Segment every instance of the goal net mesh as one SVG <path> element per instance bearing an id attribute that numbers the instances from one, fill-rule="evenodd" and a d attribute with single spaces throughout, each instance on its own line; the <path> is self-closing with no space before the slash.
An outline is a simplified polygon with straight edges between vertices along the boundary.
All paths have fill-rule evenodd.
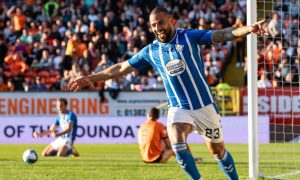
<path id="1" fill-rule="evenodd" d="M 257 20 L 266 19 L 267 21 L 265 28 L 269 35 L 259 36 L 257 42 L 258 58 L 257 56 L 258 66 L 258 111 L 260 115 L 267 115 L 270 119 L 269 132 L 259 132 L 259 134 L 265 134 L 269 136 L 269 143 L 259 144 L 259 168 L 260 176 L 271 179 L 300 179 L 300 91 L 299 77 L 300 68 L 299 57 L 300 59 L 299 20 L 300 4 L 299 0 L 257 0 Z M 265 131 L 263 130 L 258 127 L 258 131 Z"/>

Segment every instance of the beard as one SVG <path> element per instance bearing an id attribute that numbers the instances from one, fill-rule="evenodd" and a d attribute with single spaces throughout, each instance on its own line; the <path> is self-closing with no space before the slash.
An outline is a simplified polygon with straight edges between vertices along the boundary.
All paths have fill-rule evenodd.
<path id="1" fill-rule="evenodd" d="M 173 34 L 172 31 L 173 31 L 171 27 L 170 27 L 166 29 L 165 28 L 164 33 L 160 34 L 155 33 L 155 36 L 157 40 L 163 43 L 167 43 L 171 41 L 172 35 Z"/>

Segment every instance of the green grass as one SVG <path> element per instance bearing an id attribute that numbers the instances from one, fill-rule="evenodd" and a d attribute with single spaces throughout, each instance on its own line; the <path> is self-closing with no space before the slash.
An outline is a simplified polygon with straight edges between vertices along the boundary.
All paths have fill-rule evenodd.
<path id="1" fill-rule="evenodd" d="M 53 179 L 57 180 L 80 179 L 88 180 L 101 179 L 127 179 L 129 180 L 136 179 L 140 180 L 145 179 L 153 180 L 154 179 L 176 179 L 180 180 L 184 179 L 188 179 L 185 173 L 181 170 L 174 157 L 165 164 L 147 164 L 142 162 L 138 150 L 138 146 L 134 144 L 127 145 L 123 144 L 111 145 L 87 145 L 81 144 L 76 146 L 81 156 L 77 158 L 70 157 L 66 158 L 50 157 L 40 157 L 37 163 L 33 165 L 26 165 L 22 160 L 22 152 L 28 148 L 34 149 L 40 154 L 45 145 L 0 145 L 0 180 L 15 179 L 15 180 L 24 179 L 36 179 L 40 180 Z M 195 157 L 204 157 L 204 163 L 197 165 L 205 180 L 211 180 L 226 179 L 224 175 L 219 168 L 216 162 L 208 152 L 205 146 L 201 145 L 190 145 Z M 248 175 L 248 160 L 247 145 L 227 145 L 227 148 L 235 158 L 237 169 L 239 173 L 240 179 L 247 179 Z M 298 157 L 292 157 L 292 167 L 300 167 L 300 159 L 299 155 L 300 149 L 298 144 L 296 150 Z M 266 168 L 273 164 L 266 159 L 265 164 L 262 162 L 262 167 Z M 273 146 L 267 146 L 262 146 L 261 152 L 266 154 L 268 149 Z M 284 166 L 290 162 L 281 162 Z M 298 173 L 296 179 L 300 178 Z"/>

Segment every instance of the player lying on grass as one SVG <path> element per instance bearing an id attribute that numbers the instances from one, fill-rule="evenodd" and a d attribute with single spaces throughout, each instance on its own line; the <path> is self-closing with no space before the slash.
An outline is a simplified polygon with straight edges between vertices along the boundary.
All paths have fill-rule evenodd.
<path id="1" fill-rule="evenodd" d="M 69 84 L 69 90 L 78 91 L 87 86 L 98 81 L 103 81 L 116 78 L 124 75 L 136 70 L 141 70 L 148 67 L 153 67 L 159 72 L 163 79 L 168 98 L 168 116 L 167 129 L 173 150 L 180 166 L 187 174 L 192 179 L 200 179 L 201 177 L 192 155 L 187 148 L 186 140 L 189 134 L 193 131 L 204 137 L 208 148 L 227 177 L 234 180 L 238 179 L 238 176 L 233 158 L 230 153 L 226 150 L 224 144 L 222 127 L 220 121 L 220 114 L 215 102 L 204 71 L 204 63 L 201 52 L 201 45 L 210 45 L 214 43 L 221 43 L 235 39 L 252 33 L 261 34 L 265 33 L 263 29 L 264 21 L 260 21 L 251 25 L 238 28 L 231 27 L 219 30 L 205 31 L 207 30 L 191 30 L 175 29 L 173 25 L 171 16 L 167 9 L 161 7 L 157 7 L 150 13 L 150 25 L 156 38 L 153 42 L 145 47 L 130 59 L 124 62 L 116 64 L 98 73 L 87 76 L 81 76 L 77 78 Z"/>
<path id="2" fill-rule="evenodd" d="M 59 98 L 58 100 L 57 98 L 57 104 L 56 104 L 58 112 L 59 113 L 54 123 L 50 128 L 50 129 L 42 132 L 38 132 L 34 131 L 33 135 L 35 138 L 40 137 L 42 137 L 46 135 L 52 135 L 50 136 L 57 138 L 45 148 L 42 153 L 42 156 L 68 156 L 70 155 L 79 156 L 78 152 L 75 150 L 74 146 L 74 142 L 76 137 L 77 125 L 77 117 L 74 113 L 67 109 L 67 100 L 63 98 Z M 62 131 L 58 133 L 55 131 L 60 127 Z"/>

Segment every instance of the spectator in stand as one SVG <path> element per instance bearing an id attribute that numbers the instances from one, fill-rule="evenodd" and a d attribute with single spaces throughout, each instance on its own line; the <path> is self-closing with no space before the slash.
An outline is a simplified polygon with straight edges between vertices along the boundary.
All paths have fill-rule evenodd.
<path id="1" fill-rule="evenodd" d="M 282 55 L 282 45 L 280 41 L 276 41 L 275 44 L 272 40 L 267 47 L 266 50 L 267 55 L 266 56 L 264 64 L 265 63 L 266 63 L 267 71 L 272 72 L 273 72 L 274 68 L 275 65 L 278 64 L 278 63 L 282 57 L 283 53 Z"/>
<path id="2" fill-rule="evenodd" d="M 141 79 L 141 83 L 139 84 L 134 85 L 134 90 L 139 92 L 143 91 L 148 90 L 151 88 L 148 83 L 148 79 L 147 76 L 142 76 Z"/>
<path id="3" fill-rule="evenodd" d="M 82 65 L 81 69 L 82 75 L 90 75 L 91 73 L 90 66 L 89 65 L 85 63 L 85 64 Z"/>
<path id="4" fill-rule="evenodd" d="M 29 68 L 29 71 L 36 72 L 38 72 L 39 68 L 39 63 L 37 59 L 33 59 Z"/>
<path id="5" fill-rule="evenodd" d="M 209 73 L 210 69 L 210 67 L 206 67 L 205 70 L 205 76 L 207 77 L 209 85 L 210 84 L 211 85 L 216 83 L 215 80 L 215 78 Z"/>
<path id="6" fill-rule="evenodd" d="M 112 65 L 112 62 L 109 60 L 107 55 L 106 54 L 102 54 L 101 57 L 101 58 L 96 67 L 94 70 L 95 74 L 96 73 L 103 70 Z"/>
<path id="7" fill-rule="evenodd" d="M 283 80 L 283 86 L 286 87 L 292 87 L 293 86 L 294 78 L 294 74 L 293 74 L 290 72 L 288 72 Z"/>
<path id="8" fill-rule="evenodd" d="M 269 79 L 268 78 L 268 77 L 265 71 L 263 71 L 263 72 L 260 76 L 260 78 L 257 85 L 259 89 L 260 88 L 268 88 L 272 87 L 272 85 Z"/>
<path id="9" fill-rule="evenodd" d="M 58 11 L 59 5 L 56 1 L 52 0 L 50 0 L 44 5 L 45 15 L 50 17 L 52 16 L 56 16 L 54 15 L 58 14 L 57 9 Z"/>
<path id="10" fill-rule="evenodd" d="M 12 16 L 13 18 L 13 24 L 14 30 L 18 38 L 22 33 L 22 29 L 25 28 L 26 24 L 26 16 L 24 15 L 22 10 L 20 10 L 22 9 L 15 6 L 12 6 L 7 12 L 7 16 L 10 17 Z"/>
<path id="11" fill-rule="evenodd" d="M 278 88 L 280 86 L 278 80 L 277 79 L 273 79 L 272 82 L 272 87 L 274 88 Z"/>
<path id="12" fill-rule="evenodd" d="M 61 63 L 63 58 L 62 55 L 61 49 L 57 48 L 55 51 L 55 54 L 53 60 L 53 68 L 56 70 L 60 71 L 61 69 Z"/>
<path id="13" fill-rule="evenodd" d="M 21 74 L 25 74 L 24 73 L 27 68 L 27 64 L 24 61 L 20 53 L 15 52 L 12 54 L 8 54 L 10 55 L 6 56 L 4 60 L 6 65 L 5 65 L 10 71 L 12 75 L 12 76 L 16 76 Z"/>
<path id="14" fill-rule="evenodd" d="M 47 90 L 47 89 L 44 83 L 42 82 L 41 77 L 37 76 L 35 79 L 35 85 L 34 83 L 32 91 L 42 92 Z"/>
<path id="15" fill-rule="evenodd" d="M 66 71 L 63 73 L 63 77 L 60 82 L 60 90 L 63 91 L 68 91 L 68 87 L 67 87 L 70 80 L 70 75 L 69 77 L 68 71 Z"/>
<path id="16" fill-rule="evenodd" d="M 157 76 L 157 83 L 155 85 L 155 89 L 158 90 L 164 90 L 164 85 L 163 80 L 161 76 Z"/>
<path id="17" fill-rule="evenodd" d="M 116 63 L 117 59 L 115 58 L 119 56 L 119 54 L 117 44 L 114 42 L 110 33 L 111 32 L 106 31 L 104 34 L 104 41 L 100 42 L 100 46 L 102 51 L 104 52 L 101 52 L 107 54 L 108 58 L 114 63 Z"/>
<path id="18" fill-rule="evenodd" d="M 48 49 L 44 49 L 42 52 L 42 57 L 39 62 L 38 66 L 40 70 L 48 70 L 48 71 L 52 68 L 53 62 L 52 63 L 53 59 L 50 55 L 49 52 L 49 50 Z"/>
<path id="19" fill-rule="evenodd" d="M 72 68 L 68 73 L 65 74 L 67 74 L 66 77 L 66 78 L 70 79 L 70 81 L 74 80 L 76 77 L 82 75 L 82 72 L 80 67 L 77 63 L 73 63 Z"/>
<path id="20" fill-rule="evenodd" d="M 117 79 L 112 79 L 105 81 L 105 90 L 107 90 L 112 99 L 117 99 L 118 96 L 120 91 L 120 83 L 119 81 L 121 80 Z"/>
<path id="21" fill-rule="evenodd" d="M 274 12 L 272 16 L 272 18 L 268 25 L 268 31 L 270 35 L 274 38 L 279 35 L 280 31 L 281 31 L 281 27 L 278 13 L 276 12 Z"/>
<path id="22" fill-rule="evenodd" d="M 35 79 L 33 78 L 31 78 L 28 83 L 26 80 L 23 84 L 23 87 L 25 92 L 34 91 L 35 81 Z"/>
<path id="23" fill-rule="evenodd" d="M 15 86 L 11 79 L 8 79 L 7 82 L 7 87 L 9 92 L 13 92 L 15 90 Z"/>
<path id="24" fill-rule="evenodd" d="M 65 32 L 66 36 L 70 36 L 69 37 L 67 41 L 66 49 L 64 58 L 62 62 L 62 66 L 63 70 L 71 70 L 72 66 L 72 63 L 73 59 L 76 59 L 76 53 L 77 47 L 79 43 L 79 36 L 76 34 L 72 35 L 71 31 L 69 30 L 68 30 Z"/>
<path id="25" fill-rule="evenodd" d="M 75 33 L 82 34 L 87 34 L 89 30 L 89 27 L 85 24 L 83 23 L 81 19 L 77 19 L 77 22 L 75 28 Z"/>
<path id="26" fill-rule="evenodd" d="M 216 85 L 218 84 L 218 81 L 221 76 L 221 71 L 219 67 L 216 62 L 216 61 L 211 60 L 213 59 L 208 59 L 205 63 L 205 67 L 208 71 L 208 73 L 212 76 L 214 81 L 213 81 L 211 85 L 215 86 Z M 208 57 L 208 54 L 207 55 Z"/>
<path id="27" fill-rule="evenodd" d="M 149 43 L 148 40 L 148 39 L 145 32 L 141 32 L 140 38 L 140 42 L 139 42 L 138 46 L 140 49 Z"/>
<path id="28" fill-rule="evenodd" d="M 88 50 L 87 48 L 88 53 L 88 57 L 89 57 L 91 62 L 90 63 L 91 68 L 94 69 L 96 67 L 98 59 L 99 54 L 96 54 L 100 51 L 99 50 L 95 48 L 95 46 L 93 42 L 89 42 L 88 45 Z"/>
<path id="29" fill-rule="evenodd" d="M 36 23 L 32 21 L 30 24 L 30 26 L 28 30 L 28 34 L 32 36 L 33 38 L 33 40 L 38 39 L 38 35 L 39 29 L 38 31 L 37 23 Z"/>
<path id="30" fill-rule="evenodd" d="M 124 60 L 126 60 L 130 58 L 134 55 L 134 51 L 133 51 L 135 46 L 134 45 L 132 42 L 128 42 L 127 45 L 127 51 L 125 53 L 121 58 Z"/>
<path id="31" fill-rule="evenodd" d="M 0 79 L 0 92 L 8 91 L 8 88 L 4 81 L 4 80 L 1 76 Z"/>
<path id="32" fill-rule="evenodd" d="M 21 42 L 20 38 L 16 39 L 16 42 L 15 42 L 13 51 L 18 53 L 24 57 L 27 56 L 27 48 L 25 44 Z"/>
<path id="33" fill-rule="evenodd" d="M 129 86 L 130 90 L 135 90 L 134 86 L 140 84 L 141 84 L 141 76 L 139 76 L 139 71 L 133 71 L 133 72 L 127 75 L 125 79 L 126 79 L 126 82 L 129 83 Z M 128 87 L 128 85 L 126 84 L 125 83 L 125 87 Z"/>
<path id="34" fill-rule="evenodd" d="M 153 69 L 149 69 L 151 70 L 148 70 L 147 75 L 148 75 L 147 80 L 148 84 L 148 88 L 152 90 L 153 88 L 154 90 L 157 84 L 157 79 L 154 74 Z"/>
<path id="35" fill-rule="evenodd" d="M 276 71 L 280 71 L 281 72 L 281 76 L 282 76 L 284 80 L 286 76 L 286 75 L 291 72 L 291 68 L 289 63 L 290 61 L 286 58 L 288 57 L 282 57 L 282 60 L 278 67 Z"/>
<path id="36" fill-rule="evenodd" d="M 20 37 L 21 42 L 27 44 L 31 44 L 33 41 L 33 36 L 29 34 L 27 29 L 25 27 L 22 31 L 22 35 Z"/>

